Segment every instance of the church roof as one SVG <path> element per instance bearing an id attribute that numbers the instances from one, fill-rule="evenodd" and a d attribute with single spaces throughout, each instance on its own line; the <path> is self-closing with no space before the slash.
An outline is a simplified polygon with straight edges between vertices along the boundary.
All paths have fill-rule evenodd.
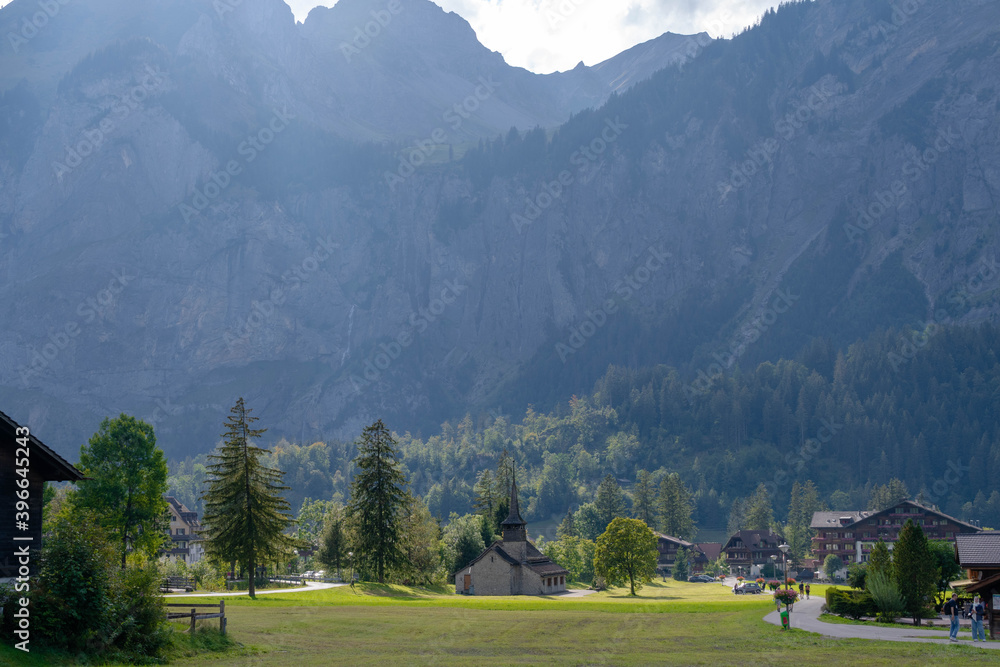
<path id="1" fill-rule="evenodd" d="M 517 495 L 516 478 L 512 476 L 511 494 L 510 503 L 510 508 L 508 516 L 500 526 L 523 526 L 527 524 L 522 518 L 519 512 L 519 508 Z"/>

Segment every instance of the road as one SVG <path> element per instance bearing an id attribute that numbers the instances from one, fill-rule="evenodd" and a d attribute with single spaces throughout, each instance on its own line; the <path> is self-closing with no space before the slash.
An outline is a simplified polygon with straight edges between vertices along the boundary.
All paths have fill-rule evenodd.
<path id="1" fill-rule="evenodd" d="M 268 589 L 256 591 L 256 595 L 260 595 L 284 593 L 301 592 L 327 589 L 337 587 L 349 585 L 345 583 L 325 583 L 308 581 L 305 588 L 300 587 L 285 589 Z M 163 596 L 168 599 L 199 597 L 210 597 L 214 598 L 219 597 L 247 596 L 247 591 L 236 591 L 232 592 L 195 593 L 175 594 L 170 594 Z"/>

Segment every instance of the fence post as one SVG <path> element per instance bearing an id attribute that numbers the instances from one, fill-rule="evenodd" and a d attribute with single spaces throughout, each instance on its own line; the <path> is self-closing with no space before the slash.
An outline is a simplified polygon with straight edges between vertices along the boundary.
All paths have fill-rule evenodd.
<path id="1" fill-rule="evenodd" d="M 222 615 L 220 621 L 220 627 L 221 633 L 224 637 L 226 634 L 226 627 L 225 604 L 225 600 L 220 600 L 220 612 Z"/>
<path id="2" fill-rule="evenodd" d="M 196 616 L 196 609 L 192 608 L 191 611 L 190 634 L 193 635 L 195 634 Z"/>

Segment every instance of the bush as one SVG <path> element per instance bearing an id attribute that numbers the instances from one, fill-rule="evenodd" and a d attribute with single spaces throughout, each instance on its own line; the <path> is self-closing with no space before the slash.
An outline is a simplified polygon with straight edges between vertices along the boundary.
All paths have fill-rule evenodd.
<path id="1" fill-rule="evenodd" d="M 867 590 L 871 596 L 878 610 L 878 619 L 883 622 L 894 623 L 904 610 L 904 603 L 898 586 L 889 576 L 882 572 L 874 572 L 867 577 Z"/>
<path id="2" fill-rule="evenodd" d="M 870 594 L 866 591 L 857 591 L 832 588 L 826 590 L 826 607 L 829 612 L 836 615 L 852 618 L 856 620 L 863 617 L 869 617 L 878 615 L 878 610 Z"/>
<path id="3" fill-rule="evenodd" d="M 41 644 L 49 648 L 124 662 L 144 662 L 157 658 L 168 639 L 162 598 L 159 594 L 161 575 L 155 563 L 133 563 L 123 570 L 119 566 L 119 552 L 107 540 L 104 533 L 90 517 L 62 515 L 55 520 L 43 546 L 39 561 L 39 576 L 31 596 L 34 618 L 33 627 Z"/>

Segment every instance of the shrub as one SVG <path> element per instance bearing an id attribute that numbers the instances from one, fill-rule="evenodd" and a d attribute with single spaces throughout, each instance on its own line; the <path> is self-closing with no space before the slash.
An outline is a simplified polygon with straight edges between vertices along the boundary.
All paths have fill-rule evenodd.
<path id="1" fill-rule="evenodd" d="M 866 591 L 856 591 L 834 588 L 829 588 L 826 592 L 826 607 L 829 612 L 836 615 L 858 619 L 864 617 L 877 615 L 878 610 L 870 594 Z"/>
<path id="2" fill-rule="evenodd" d="M 898 586 L 889 576 L 882 572 L 875 572 L 867 576 L 867 590 L 878 610 L 878 620 L 885 622 L 895 622 L 904 610 L 904 603 Z"/>
<path id="3" fill-rule="evenodd" d="M 143 662 L 156 658 L 168 639 L 162 598 L 158 592 L 161 576 L 155 563 L 132 563 L 125 569 L 121 569 L 118 550 L 109 543 L 104 533 L 90 517 L 61 515 L 54 522 L 41 551 L 38 580 L 31 595 L 34 617 L 33 627 L 41 643 L 51 648 L 125 662 Z"/>

